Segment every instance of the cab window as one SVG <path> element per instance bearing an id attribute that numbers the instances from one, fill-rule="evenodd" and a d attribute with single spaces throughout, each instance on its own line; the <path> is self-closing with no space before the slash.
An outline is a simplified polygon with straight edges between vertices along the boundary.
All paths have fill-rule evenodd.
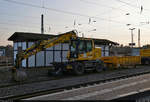
<path id="1" fill-rule="evenodd" d="M 70 51 L 70 57 L 73 58 L 77 58 L 78 57 L 77 46 L 77 41 L 76 40 L 72 40 L 71 42 Z"/>
<path id="2" fill-rule="evenodd" d="M 71 46 L 71 52 L 75 52 L 76 50 L 76 49 L 77 43 L 76 45 L 77 42 L 76 41 L 72 41 Z"/>
<path id="3" fill-rule="evenodd" d="M 78 51 L 79 49 L 79 53 L 85 53 L 86 52 L 86 48 L 85 43 L 82 39 L 79 44 Z"/>
<path id="4" fill-rule="evenodd" d="M 92 41 L 88 41 L 86 42 L 87 46 L 87 52 L 92 51 Z"/>

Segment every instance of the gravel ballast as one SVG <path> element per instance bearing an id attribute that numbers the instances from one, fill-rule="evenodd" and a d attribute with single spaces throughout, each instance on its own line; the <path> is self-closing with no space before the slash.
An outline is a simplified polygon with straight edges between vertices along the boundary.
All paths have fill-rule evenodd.
<path id="1" fill-rule="evenodd" d="M 137 68 L 129 69 L 119 70 L 115 70 L 111 72 L 110 71 L 106 72 L 108 71 L 101 73 L 96 73 L 82 76 L 74 77 L 69 77 L 61 79 L 55 80 L 45 81 L 32 83 L 26 84 L 20 84 L 13 86 L 6 87 L 0 88 L 0 94 L 1 92 L 0 97 L 2 99 L 8 97 L 18 96 L 22 95 L 31 94 L 37 92 L 39 92 L 49 90 L 60 88 L 66 87 L 69 86 L 73 86 L 78 84 L 82 84 L 90 82 L 101 81 L 99 80 L 104 80 L 112 78 L 124 76 L 129 75 L 146 72 L 150 72 L 150 70 L 149 66 L 140 66 Z"/>

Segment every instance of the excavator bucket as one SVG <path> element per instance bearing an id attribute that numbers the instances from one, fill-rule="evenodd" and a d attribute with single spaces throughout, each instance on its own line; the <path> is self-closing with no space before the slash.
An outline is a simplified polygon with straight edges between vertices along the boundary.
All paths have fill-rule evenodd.
<path id="1" fill-rule="evenodd" d="M 12 68 L 12 76 L 13 80 L 17 81 L 17 82 L 21 81 L 19 82 L 26 80 L 27 79 L 27 75 L 25 71 L 25 69 L 21 68 L 21 61 L 22 55 L 21 57 L 22 53 L 23 53 L 21 48 L 18 48 L 19 51 L 17 55 L 16 53 L 15 67 Z"/>
<path id="2" fill-rule="evenodd" d="M 13 80 L 14 80 L 18 82 L 25 81 L 27 78 L 27 74 L 23 68 L 19 68 L 19 69 L 14 68 L 13 67 L 12 72 L 13 76 L 12 74 Z"/>

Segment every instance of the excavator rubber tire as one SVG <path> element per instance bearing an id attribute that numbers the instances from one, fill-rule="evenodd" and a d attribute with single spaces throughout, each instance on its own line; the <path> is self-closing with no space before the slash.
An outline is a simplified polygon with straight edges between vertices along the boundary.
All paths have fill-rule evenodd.
<path id="1" fill-rule="evenodd" d="M 49 70 L 48 74 L 51 75 L 55 76 L 59 76 L 63 75 L 63 71 L 61 65 L 57 65 L 57 67 L 56 65 L 54 70 Z"/>
<path id="2" fill-rule="evenodd" d="M 83 64 L 81 63 L 75 63 L 73 66 L 73 71 L 76 75 L 80 75 L 84 74 L 85 69 L 84 68 Z"/>

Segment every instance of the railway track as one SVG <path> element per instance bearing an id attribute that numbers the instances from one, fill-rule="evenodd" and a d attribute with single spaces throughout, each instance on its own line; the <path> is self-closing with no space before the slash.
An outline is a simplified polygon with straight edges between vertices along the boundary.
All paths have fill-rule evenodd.
<path id="1" fill-rule="evenodd" d="M 1 100 L 8 101 L 22 99 L 38 96 L 42 95 L 47 94 L 58 92 L 66 90 L 71 90 L 72 88 L 76 88 L 85 87 L 90 85 L 101 84 L 99 83 L 104 83 L 116 80 L 132 77 L 150 73 L 150 69 L 146 70 L 143 68 L 144 69 L 138 68 L 140 69 L 133 69 L 121 72 L 121 71 L 117 73 L 112 73 L 114 74 L 110 73 L 108 76 L 108 73 L 102 76 L 104 77 L 99 79 L 94 79 L 94 77 L 97 77 L 93 75 L 89 76 L 91 77 L 85 76 L 87 77 L 83 76 L 80 76 L 83 77 L 85 77 L 81 79 L 79 78 L 81 77 L 76 78 L 72 79 L 73 81 L 71 82 L 76 81 L 76 83 L 69 84 L 69 82 L 69 81 L 61 79 L 61 81 L 58 86 L 56 84 L 56 87 L 52 87 L 53 86 L 55 85 L 51 85 L 51 87 L 52 88 L 48 88 L 45 90 L 39 90 L 32 92 L 30 92 L 22 94 L 10 95 L 6 95 L 0 98 Z M 85 80 L 85 78 L 88 78 L 90 79 L 85 81 L 83 80 Z M 92 80 L 92 76 L 93 76 L 93 81 L 90 81 Z M 64 86 L 64 83 L 67 83 L 68 81 L 68 84 L 65 84 Z M 61 83 L 63 83 L 63 84 L 62 86 Z M 98 75 L 101 76 L 103 75 Z M 82 81 L 83 81 L 84 81 L 83 83 Z M 62 82 L 63 81 L 65 82 Z"/>
<path id="2" fill-rule="evenodd" d="M 11 87 L 11 86 L 15 86 L 18 85 L 18 84 L 21 85 L 22 84 L 23 85 L 23 84 L 38 83 L 38 82 L 51 81 L 51 80 L 59 80 L 59 79 L 64 79 L 64 78 L 70 77 L 71 78 L 71 77 L 80 77 L 80 76 L 87 76 L 87 75 L 95 74 L 96 72 L 94 73 L 93 71 L 92 73 L 85 73 L 84 75 L 80 75 L 80 76 L 74 76 L 74 75 L 68 74 L 68 73 L 63 75 L 63 76 L 57 76 L 57 77 L 50 76 L 50 77 L 49 76 L 45 76 L 45 78 L 41 80 L 33 80 L 33 81 L 30 81 L 31 80 L 23 81 L 23 82 L 16 82 L 14 81 L 14 82 L 9 82 L 9 83 L 3 84 L 2 85 L 0 84 L 0 88 Z M 122 68 L 122 69 L 119 69 L 115 71 L 119 71 L 119 70 L 126 70 L 127 68 L 124 69 Z M 104 72 L 111 72 L 111 71 L 114 71 L 111 69 L 111 70 L 108 70 Z M 46 79 L 45 78 L 46 78 Z M 48 79 L 47 78 L 48 78 Z"/>

